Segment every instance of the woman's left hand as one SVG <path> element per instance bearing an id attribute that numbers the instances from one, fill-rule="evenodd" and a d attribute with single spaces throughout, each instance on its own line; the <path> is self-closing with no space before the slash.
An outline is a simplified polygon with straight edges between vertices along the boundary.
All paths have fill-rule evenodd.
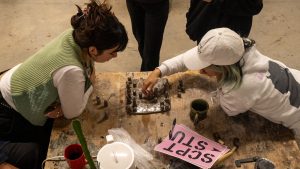
<path id="1" fill-rule="evenodd" d="M 54 110 L 51 111 L 46 114 L 47 117 L 50 118 L 58 118 L 63 116 L 63 111 L 62 113 L 61 105 L 57 105 Z"/>

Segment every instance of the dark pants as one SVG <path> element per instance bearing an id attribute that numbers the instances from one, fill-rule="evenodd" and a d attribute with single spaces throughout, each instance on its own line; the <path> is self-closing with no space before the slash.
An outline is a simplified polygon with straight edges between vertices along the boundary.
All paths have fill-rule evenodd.
<path id="1" fill-rule="evenodd" d="M 18 166 L 24 164 L 18 164 L 18 160 L 16 157 L 22 158 L 24 155 L 23 149 L 26 149 L 25 147 L 22 147 L 23 143 L 34 143 L 39 146 L 27 146 L 28 149 L 33 148 L 35 149 L 38 148 L 39 156 L 28 156 L 32 163 L 29 164 L 37 163 L 41 166 L 42 161 L 46 158 L 48 147 L 51 131 L 52 129 L 53 119 L 48 119 L 44 126 L 34 126 L 8 105 L 2 97 L 0 92 L 0 141 L 7 141 L 11 143 L 21 143 L 16 146 L 11 146 L 6 148 L 13 148 L 13 156 L 9 159 L 12 164 L 17 164 L 18 167 L 23 168 L 31 168 L 26 166 Z M 34 152 L 34 150 L 31 151 L 27 150 L 27 152 Z"/>
<path id="2" fill-rule="evenodd" d="M 18 143 L 4 142 L 0 142 L 0 153 L 5 156 L 5 162 L 22 169 L 37 169 L 41 167 L 41 166 L 37 160 L 32 160 L 39 158 L 39 146 L 35 143 Z"/>
<path id="3" fill-rule="evenodd" d="M 163 0 L 159 2 L 155 3 L 144 3 L 138 2 L 134 0 L 126 0 L 127 6 L 131 20 L 132 30 L 135 37 L 138 43 L 138 48 L 141 58 L 142 58 L 141 71 L 151 71 L 155 69 L 159 64 L 160 55 L 160 51 L 162 43 L 164 30 L 168 18 L 169 8 L 169 0 Z"/>

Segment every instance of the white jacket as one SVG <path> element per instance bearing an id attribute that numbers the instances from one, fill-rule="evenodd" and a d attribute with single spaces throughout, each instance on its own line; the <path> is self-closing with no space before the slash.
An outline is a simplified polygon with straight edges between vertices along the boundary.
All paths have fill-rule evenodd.
<path id="1" fill-rule="evenodd" d="M 219 101 L 222 108 L 229 116 L 233 116 L 245 112 L 249 110 L 258 114 L 273 122 L 281 124 L 289 128 L 294 129 L 296 135 L 300 136 L 300 71 L 289 68 L 281 62 L 272 59 L 262 54 L 253 46 L 245 52 L 241 63 L 244 64 L 242 68 L 243 74 L 243 79 L 240 87 L 236 89 L 230 90 L 232 86 L 222 86 L 219 91 L 218 94 Z M 192 53 L 188 51 L 164 62 L 158 67 L 161 71 L 163 76 L 172 74 L 178 72 L 187 70 L 183 62 L 183 57 Z"/>

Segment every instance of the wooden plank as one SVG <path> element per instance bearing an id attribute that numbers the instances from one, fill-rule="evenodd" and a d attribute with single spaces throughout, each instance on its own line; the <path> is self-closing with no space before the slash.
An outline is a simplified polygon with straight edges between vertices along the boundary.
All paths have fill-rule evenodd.
<path id="1" fill-rule="evenodd" d="M 107 129 L 123 127 L 138 144 L 142 145 L 159 159 L 167 163 L 168 157 L 153 151 L 153 149 L 160 139 L 168 136 L 172 123 L 173 119 L 176 118 L 178 124 L 183 124 L 209 139 L 213 139 L 213 133 L 217 132 L 228 147 L 233 147 L 232 140 L 235 138 L 239 138 L 241 144 L 238 150 L 232 156 L 222 163 L 225 168 L 235 168 L 234 164 L 234 160 L 256 156 L 267 158 L 274 162 L 276 168 L 291 168 L 300 169 L 296 162 L 300 161 L 300 152 L 298 147 L 290 130 L 279 125 L 274 124 L 255 114 L 250 112 L 234 117 L 229 117 L 222 111 L 217 103 L 212 102 L 211 98 L 211 94 L 216 88 L 216 83 L 214 79 L 211 79 L 196 72 L 188 71 L 190 72 L 180 73 L 167 77 L 171 87 L 170 91 L 171 103 L 171 112 L 146 115 L 128 115 L 125 110 L 125 84 L 127 77 L 146 78 L 148 74 L 139 72 L 133 73 L 97 73 L 95 89 L 90 98 L 87 108 L 89 111 L 84 112 L 80 117 L 85 135 L 92 155 L 96 155 L 98 150 L 105 144 L 105 135 L 108 135 Z M 70 125 L 70 120 L 56 120 L 51 137 L 48 153 L 48 158 L 54 156 L 63 155 L 63 151 L 66 146 L 73 143 L 78 143 L 77 139 Z M 194 126 L 189 116 L 190 106 L 191 101 L 198 98 L 207 100 L 210 107 L 207 118 L 200 122 L 199 126 Z M 94 101 L 93 100 L 96 96 L 100 96 L 101 100 L 106 100 L 110 97 L 107 108 L 92 109 Z M 59 162 L 47 162 L 45 168 L 67 168 L 67 164 L 64 160 Z M 177 98 L 177 87 L 181 78 L 186 92 L 181 94 L 181 98 Z M 102 122 L 97 119 L 102 113 L 106 113 L 109 117 Z M 254 168 L 254 163 L 242 166 L 245 168 Z"/>

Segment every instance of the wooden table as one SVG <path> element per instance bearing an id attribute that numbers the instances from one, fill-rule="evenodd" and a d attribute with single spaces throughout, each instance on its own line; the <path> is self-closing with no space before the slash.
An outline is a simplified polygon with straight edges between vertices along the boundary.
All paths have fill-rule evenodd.
<path id="1" fill-rule="evenodd" d="M 154 147 L 161 138 L 165 138 L 168 134 L 172 124 L 173 119 L 176 118 L 178 124 L 183 124 L 208 138 L 213 140 L 213 133 L 217 132 L 225 143 L 230 149 L 233 145 L 231 141 L 235 138 L 239 138 L 241 144 L 237 151 L 224 162 L 221 168 L 228 169 L 235 168 L 234 161 L 238 159 L 259 156 L 266 158 L 274 162 L 277 169 L 300 169 L 300 152 L 291 131 L 285 128 L 280 125 L 274 124 L 252 113 L 244 113 L 243 115 L 235 117 L 229 117 L 222 111 L 218 104 L 212 102 L 210 93 L 216 89 L 216 81 L 196 72 L 190 71 L 184 73 L 180 73 L 167 77 L 170 84 L 171 112 L 145 115 L 128 115 L 125 110 L 125 84 L 127 77 L 140 78 L 146 78 L 148 74 L 139 72 L 133 73 L 98 73 L 96 79 L 96 84 L 87 106 L 92 106 L 93 99 L 97 96 L 108 100 L 108 106 L 97 111 L 84 112 L 79 118 L 92 156 L 96 156 L 98 150 L 106 143 L 105 137 L 108 133 L 108 129 L 121 127 L 125 129 L 138 144 L 146 146 L 157 159 L 161 159 L 163 155 L 153 151 Z M 62 156 L 65 147 L 70 144 L 79 142 L 70 124 L 70 120 L 61 119 L 56 121 L 53 128 L 47 157 Z M 210 107 L 207 118 L 201 122 L 199 126 L 194 126 L 189 117 L 190 103 L 195 98 L 202 98 L 208 101 Z M 44 168 L 67 168 L 66 161 L 47 161 Z M 182 79 L 185 90 L 180 99 L 177 95 L 177 86 L 180 79 Z M 106 120 L 100 122 L 99 117 L 103 112 L 109 116 Z M 242 168 L 249 169 L 254 169 L 254 163 L 242 165 Z M 164 164 L 168 163 L 165 159 Z"/>

